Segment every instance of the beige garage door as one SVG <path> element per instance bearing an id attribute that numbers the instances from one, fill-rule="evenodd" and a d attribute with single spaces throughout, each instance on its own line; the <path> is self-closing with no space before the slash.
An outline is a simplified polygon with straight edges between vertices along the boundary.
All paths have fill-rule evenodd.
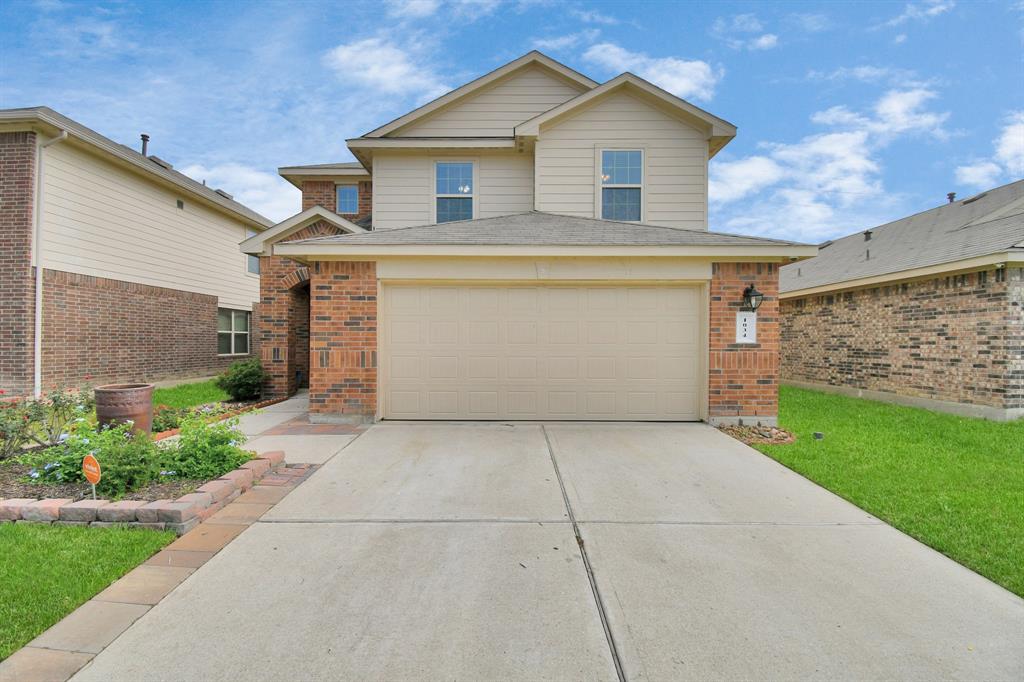
<path id="1" fill-rule="evenodd" d="M 701 347 L 700 289 L 696 287 L 642 286 L 616 286 L 384 284 L 380 318 L 383 415 L 391 419 L 550 420 L 695 420 L 699 418 L 699 374 Z"/>

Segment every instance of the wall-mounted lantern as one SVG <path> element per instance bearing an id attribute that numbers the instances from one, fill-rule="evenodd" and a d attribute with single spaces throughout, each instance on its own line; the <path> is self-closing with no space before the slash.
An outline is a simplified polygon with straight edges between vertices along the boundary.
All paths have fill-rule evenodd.
<path id="1" fill-rule="evenodd" d="M 763 301 L 764 295 L 756 289 L 754 285 L 750 283 L 743 292 L 742 306 L 741 309 L 747 311 L 756 311 Z"/>

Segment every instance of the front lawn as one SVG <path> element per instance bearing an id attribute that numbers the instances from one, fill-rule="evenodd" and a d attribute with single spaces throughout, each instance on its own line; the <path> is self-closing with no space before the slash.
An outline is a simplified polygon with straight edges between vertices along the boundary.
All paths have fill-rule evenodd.
<path id="1" fill-rule="evenodd" d="M 790 387 L 781 387 L 779 424 L 796 435 L 796 442 L 788 445 L 753 445 L 761 451 L 890 524 L 1019 595 L 1024 596 L 1024 421 L 998 423 Z M 812 439 L 815 431 L 825 433 L 822 441 Z"/>
<path id="2" fill-rule="evenodd" d="M 152 401 L 154 405 L 165 405 L 175 408 L 185 408 L 212 403 L 228 401 L 231 397 L 224 391 L 217 387 L 214 380 L 210 379 L 206 381 L 184 384 L 168 388 L 159 388 L 154 390 Z"/>
<path id="3" fill-rule="evenodd" d="M 0 552 L 3 568 L 0 584 L 0 660 L 4 659 L 173 540 L 175 533 L 123 528 L 97 528 L 0 523 Z"/>

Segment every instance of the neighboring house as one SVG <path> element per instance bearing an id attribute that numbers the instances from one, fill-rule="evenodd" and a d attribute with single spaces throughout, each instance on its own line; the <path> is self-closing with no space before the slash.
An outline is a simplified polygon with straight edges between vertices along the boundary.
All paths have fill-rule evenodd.
<path id="1" fill-rule="evenodd" d="M 782 348 L 782 375 L 784 382 L 994 419 L 1012 419 L 1024 416 L 1024 181 L 1020 181 L 824 244 L 816 258 L 784 267 L 781 274 Z"/>
<path id="2" fill-rule="evenodd" d="M 0 110 L 0 388 L 11 394 L 25 394 L 58 385 L 149 380 L 214 374 L 235 359 L 252 354 L 249 328 L 252 306 L 259 296 L 258 260 L 238 253 L 238 242 L 267 228 L 272 222 L 235 201 L 227 193 L 210 188 L 179 173 L 155 156 L 146 156 L 110 140 L 47 107 Z"/>
<path id="3" fill-rule="evenodd" d="M 816 247 L 769 239 L 718 234 L 707 230 L 707 161 L 735 136 L 734 126 L 627 72 L 601 85 L 539 53 L 532 52 L 347 144 L 359 163 L 281 168 L 281 174 L 303 191 L 303 211 L 242 244 L 243 252 L 261 255 L 263 278 L 260 310 L 261 354 L 273 378 L 268 391 L 283 396 L 308 380 L 314 419 L 526 419 L 775 421 L 777 414 L 778 344 L 777 285 L 779 264 L 815 254 Z M 737 312 L 749 284 L 765 294 L 754 342 L 737 343 Z"/>

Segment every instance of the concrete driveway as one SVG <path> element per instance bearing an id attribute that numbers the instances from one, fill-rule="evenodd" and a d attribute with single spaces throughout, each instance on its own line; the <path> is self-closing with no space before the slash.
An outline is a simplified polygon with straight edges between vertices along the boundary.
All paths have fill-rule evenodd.
<path id="1" fill-rule="evenodd" d="M 77 680 L 600 679 L 1024 679 L 1024 601 L 893 529 L 745 446 L 704 425 L 580 424 L 395 424 L 375 425 L 325 462 L 321 469 L 127 630 L 73 679 Z"/>

